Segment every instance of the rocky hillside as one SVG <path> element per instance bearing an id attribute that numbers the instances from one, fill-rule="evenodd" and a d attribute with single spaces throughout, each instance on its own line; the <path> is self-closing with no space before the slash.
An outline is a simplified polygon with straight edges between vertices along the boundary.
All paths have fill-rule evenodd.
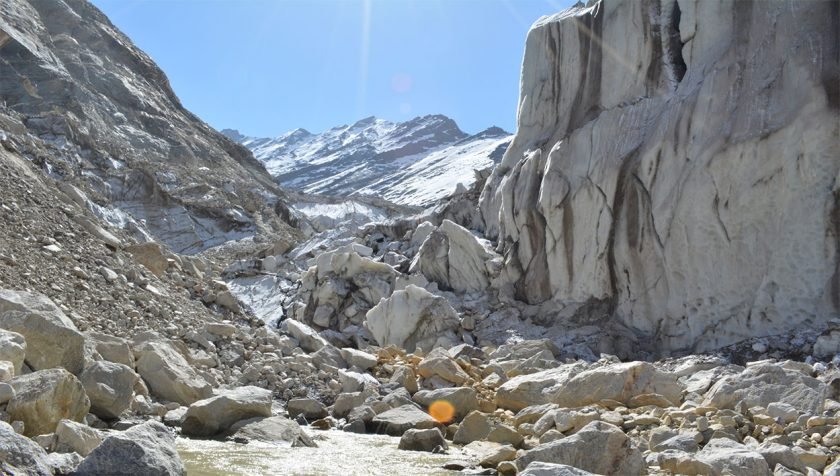
<path id="1" fill-rule="evenodd" d="M 164 73 L 99 11 L 84 0 L 10 0 L 0 4 L 0 103 L 10 119 L 4 123 L 0 134 L 31 139 L 17 141 L 18 152 L 37 163 L 48 175 L 76 184 L 88 191 L 99 208 L 97 214 L 116 226 L 128 228 L 141 240 L 152 236 L 179 252 L 194 253 L 229 240 L 254 235 L 258 230 L 269 233 L 284 229 L 272 209 L 281 194 L 261 164 L 245 149 L 215 131 L 184 108 L 172 90 Z"/>
<path id="2" fill-rule="evenodd" d="M 500 288 L 510 296 L 534 304 L 556 302 L 586 309 L 599 302 L 626 331 L 621 338 L 627 349 L 712 350 L 750 337 L 821 328 L 840 314 L 840 221 L 840 106 L 838 6 L 836 2 L 726 2 L 645 0 L 636 2 L 591 2 L 538 21 L 529 33 L 523 65 L 517 130 L 514 140 L 482 192 L 481 207 L 487 237 L 497 241 L 504 260 Z"/>
<path id="3" fill-rule="evenodd" d="M 453 193 L 460 183 L 467 188 L 475 182 L 474 171 L 493 167 L 499 162 L 510 140 L 510 134 L 495 126 L 471 136 L 461 131 L 453 120 L 441 115 L 430 115 L 399 123 L 395 123 L 371 117 L 317 134 L 298 129 L 273 139 L 245 137 L 235 130 L 224 130 L 225 135 L 249 148 L 281 185 L 308 193 L 341 196 L 363 195 L 379 197 L 401 205 L 427 206 Z"/>
<path id="4" fill-rule="evenodd" d="M 840 176 L 838 2 L 662 0 L 600 0 L 538 20 L 527 37 L 517 133 L 499 166 L 430 208 L 396 206 L 380 198 L 337 198 L 279 191 L 262 165 L 245 149 L 212 130 L 181 107 L 159 69 L 93 7 L 80 0 L 13 0 L 0 3 L 0 291 L 0 474 L 53 475 L 232 473 L 277 473 L 277 447 L 284 447 L 288 473 L 359 472 L 359 447 L 374 455 L 383 472 L 547 475 L 840 475 L 840 324 L 838 318 L 838 192 Z M 389 174 L 413 197 L 438 196 L 404 185 L 448 169 L 449 149 L 481 147 L 444 118 L 434 116 L 387 127 L 375 119 L 335 131 L 336 151 L 322 166 L 331 173 L 359 158 L 341 153 L 371 139 L 404 137 L 366 163 L 402 166 Z M 387 190 L 350 171 L 361 190 Z M 506 139 L 486 137 L 497 152 Z M 327 462 L 310 472 L 303 460 Z M 437 151 L 436 140 L 457 142 Z M 337 440 L 358 446 L 343 452 Z"/>

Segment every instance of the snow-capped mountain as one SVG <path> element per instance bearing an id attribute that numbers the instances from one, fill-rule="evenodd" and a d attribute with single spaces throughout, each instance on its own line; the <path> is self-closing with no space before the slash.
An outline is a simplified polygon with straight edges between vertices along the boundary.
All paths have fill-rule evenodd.
<path id="1" fill-rule="evenodd" d="M 459 183 L 469 187 L 475 179 L 473 170 L 488 168 L 499 162 L 512 137 L 509 133 L 495 126 L 472 136 L 463 132 L 452 119 L 442 115 L 428 115 L 397 124 L 370 116 L 351 125 L 338 126 L 317 135 L 300 128 L 274 138 L 247 137 L 234 130 L 226 129 L 221 133 L 249 148 L 281 185 L 307 193 L 340 196 L 363 195 L 378 196 L 402 205 L 424 206 L 453 193 Z"/>

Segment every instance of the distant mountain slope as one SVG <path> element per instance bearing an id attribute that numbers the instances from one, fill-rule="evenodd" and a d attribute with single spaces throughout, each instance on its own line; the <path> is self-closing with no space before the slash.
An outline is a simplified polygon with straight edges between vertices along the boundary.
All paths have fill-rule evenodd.
<path id="1" fill-rule="evenodd" d="M 263 166 L 248 150 L 218 133 L 182 106 L 164 74 L 148 55 L 141 51 L 96 8 L 84 0 L 3 0 L 0 4 L 0 113 L 10 116 L 8 124 L 1 127 L 0 132 L 18 140 L 21 153 L 35 161 L 53 177 L 72 182 L 86 190 L 105 211 L 101 215 L 114 225 L 133 229 L 138 237 L 150 235 L 181 253 L 195 253 L 228 240 L 254 235 L 258 231 L 281 227 L 274 209 L 283 194 Z"/>
<path id="2" fill-rule="evenodd" d="M 428 115 L 400 123 L 369 117 L 348 126 L 339 126 L 319 134 L 297 129 L 273 139 L 247 137 L 234 130 L 227 129 L 222 132 L 251 150 L 280 184 L 309 193 L 342 196 L 363 194 L 382 197 L 399 204 L 420 206 L 429 204 L 454 192 L 459 182 L 469 187 L 475 180 L 473 170 L 491 167 L 500 161 L 511 139 L 510 134 L 499 128 L 493 127 L 471 136 L 462 131 L 452 119 L 442 115 Z"/>

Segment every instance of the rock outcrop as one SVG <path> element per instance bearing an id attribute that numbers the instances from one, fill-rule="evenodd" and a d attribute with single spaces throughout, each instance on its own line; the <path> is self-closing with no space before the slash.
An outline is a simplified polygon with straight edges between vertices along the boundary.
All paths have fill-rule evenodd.
<path id="1" fill-rule="evenodd" d="M 422 288 L 409 284 L 405 289 L 393 293 L 390 297 L 382 300 L 366 314 L 366 325 L 378 343 L 383 346 L 394 345 L 413 352 L 418 345 L 428 349 L 434 347 L 441 338 L 445 342 L 456 343 L 454 331 L 458 329 L 460 321 L 457 314 L 445 298 L 432 294 Z"/>
<path id="2" fill-rule="evenodd" d="M 756 336 L 780 334 L 803 328 L 820 328 L 839 311 L 840 248 L 838 244 L 840 101 L 838 90 L 838 8 L 833 2 L 710 2 L 691 0 L 602 1 L 541 18 L 528 33 L 523 65 L 516 135 L 504 158 L 488 180 L 480 204 L 488 238 L 495 239 L 505 259 L 499 286 L 505 294 L 527 302 L 604 303 L 617 326 L 630 330 L 614 343 L 614 352 L 630 354 L 641 348 L 658 352 L 714 349 Z"/>

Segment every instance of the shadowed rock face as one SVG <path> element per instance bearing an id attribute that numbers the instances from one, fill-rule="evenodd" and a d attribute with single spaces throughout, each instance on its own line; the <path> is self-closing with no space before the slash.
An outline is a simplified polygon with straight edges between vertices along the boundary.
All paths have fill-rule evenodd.
<path id="1" fill-rule="evenodd" d="M 81 176 L 99 204 L 112 204 L 139 221 L 152 235 L 179 252 L 193 253 L 227 240 L 254 234 L 257 230 L 257 217 L 280 193 L 261 164 L 244 148 L 218 133 L 181 106 L 164 73 L 96 8 L 83 0 L 10 0 L 0 4 L 0 111 L 18 119 L 26 131 L 41 141 L 20 151 L 35 158 L 49 172 L 68 181 Z M 111 222 L 126 221 L 111 215 Z"/>
<path id="2" fill-rule="evenodd" d="M 534 304 L 553 299 L 566 302 L 606 302 L 613 310 L 614 322 L 630 328 L 648 347 L 670 350 L 710 350 L 753 336 L 777 334 L 804 327 L 821 328 L 830 317 L 838 315 L 838 190 L 840 186 L 838 82 L 838 6 L 833 2 L 705 2 L 694 0 L 603 1 L 540 19 L 529 32 L 523 66 L 517 133 L 503 160 L 488 181 L 479 202 L 489 237 L 497 239 L 506 261 L 499 287 L 518 298 Z"/>

